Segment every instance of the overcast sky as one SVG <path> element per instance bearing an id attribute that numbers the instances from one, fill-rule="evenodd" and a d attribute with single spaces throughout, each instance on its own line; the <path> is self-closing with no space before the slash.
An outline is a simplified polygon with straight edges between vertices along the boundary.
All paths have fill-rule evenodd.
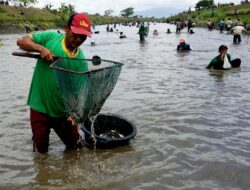
<path id="1" fill-rule="evenodd" d="M 199 0 L 52 0 L 38 0 L 39 3 L 34 6 L 42 8 L 47 4 L 51 4 L 53 5 L 52 9 L 53 8 L 57 9 L 60 6 L 61 2 L 65 2 L 66 4 L 70 4 L 74 5 L 77 12 L 87 12 L 91 14 L 99 13 L 99 14 L 103 15 L 105 10 L 111 9 L 114 10 L 114 14 L 118 15 L 120 12 L 122 10 L 129 7 L 133 7 L 135 12 L 136 11 L 140 11 L 149 9 L 157 7 L 176 7 L 180 8 L 184 10 L 188 9 L 188 7 L 194 7 L 195 5 Z M 215 3 L 227 3 L 232 2 L 236 4 L 239 4 L 241 0 L 215 0 Z"/>

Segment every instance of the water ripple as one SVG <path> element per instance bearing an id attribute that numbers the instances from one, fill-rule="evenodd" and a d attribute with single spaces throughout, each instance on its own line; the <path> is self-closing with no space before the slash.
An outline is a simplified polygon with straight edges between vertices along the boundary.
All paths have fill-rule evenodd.
<path id="1" fill-rule="evenodd" d="M 63 144 L 52 130 L 50 138 L 50 146 L 49 153 L 45 155 L 39 155 L 32 153 L 32 136 L 29 120 L 29 109 L 26 105 L 27 96 L 34 67 L 35 60 L 10 56 L 11 52 L 17 48 L 15 40 L 22 35 L 1 35 L 5 47 L 0 49 L 4 56 L 0 57 L 0 123 L 1 127 L 0 136 L 0 189 L 119 189 L 174 189 L 178 190 L 189 189 L 196 190 L 228 189 L 236 190 L 249 189 L 250 183 L 248 179 L 250 172 L 250 127 L 250 111 L 249 64 L 249 48 L 244 35 L 242 45 L 234 46 L 231 42 L 233 36 L 221 34 L 216 30 L 209 33 L 206 29 L 195 28 L 195 35 L 190 35 L 186 32 L 179 35 L 165 33 L 166 28 L 175 29 L 175 25 L 158 24 L 150 26 L 152 30 L 156 26 L 161 35 L 155 37 L 150 33 L 145 43 L 139 43 L 138 28 L 118 26 L 127 35 L 127 39 L 121 40 L 118 35 L 105 32 L 105 26 L 97 26 L 100 34 L 95 36 L 96 46 L 90 48 L 88 39 L 82 47 L 88 58 L 98 53 L 103 58 L 123 62 L 124 66 L 115 88 L 103 107 L 102 112 L 115 113 L 120 114 L 132 121 L 137 126 L 138 134 L 128 145 L 112 149 L 101 149 L 94 152 L 86 148 L 79 152 L 66 152 Z M 226 41 L 233 58 L 240 57 L 242 61 L 242 68 L 226 71 L 207 71 L 205 67 L 213 57 L 217 55 L 218 46 Z M 181 35 L 193 46 L 193 51 L 188 53 L 176 53 L 176 46 Z"/>

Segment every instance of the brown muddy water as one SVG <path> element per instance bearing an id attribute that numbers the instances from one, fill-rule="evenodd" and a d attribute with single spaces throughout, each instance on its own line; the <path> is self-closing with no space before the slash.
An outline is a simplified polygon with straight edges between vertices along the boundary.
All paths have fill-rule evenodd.
<path id="1" fill-rule="evenodd" d="M 34 67 L 35 59 L 15 57 L 11 55 L 11 51 L 17 51 L 16 40 L 25 34 L 12 34 L 0 35 L 4 45 L 0 48 L 0 156 L 0 189 L 120 189 L 158 189 L 168 189 L 172 190 L 195 189 L 226 189 L 234 190 L 249 189 L 250 183 L 250 71 L 249 53 L 250 47 L 247 37 L 243 36 L 241 45 L 233 45 L 231 35 L 221 34 L 217 31 L 209 32 L 205 29 L 195 28 L 195 35 L 186 34 L 186 28 L 181 35 L 171 34 L 166 34 L 167 27 L 174 31 L 175 25 L 157 24 L 151 24 L 149 36 L 144 43 L 139 43 L 138 28 L 117 26 L 127 35 L 127 39 L 119 39 L 118 34 L 105 32 L 105 26 L 96 26 L 100 33 L 93 36 L 97 45 L 92 47 L 89 40 L 81 47 L 88 58 L 96 54 L 106 59 L 124 63 L 120 77 L 111 95 L 106 102 L 101 112 L 119 114 L 133 122 L 138 130 L 138 134 L 128 145 L 112 149 L 98 149 L 94 151 L 85 147 L 81 152 L 66 152 L 63 144 L 53 131 L 50 138 L 50 146 L 49 153 L 45 155 L 36 154 L 32 152 L 32 136 L 29 121 L 29 109 L 26 104 L 29 87 Z M 215 55 L 220 44 L 228 45 L 232 58 L 240 57 L 242 61 L 242 68 L 226 71 L 209 71 L 204 68 Z M 175 49 L 180 37 L 184 37 L 191 45 L 194 50 L 188 53 L 177 53 Z M 156 27 L 160 34 L 154 37 L 152 32 Z"/>

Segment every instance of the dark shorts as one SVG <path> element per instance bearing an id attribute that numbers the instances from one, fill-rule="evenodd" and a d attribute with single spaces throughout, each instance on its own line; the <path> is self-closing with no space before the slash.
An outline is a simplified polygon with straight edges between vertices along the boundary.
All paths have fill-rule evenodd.
<path id="1" fill-rule="evenodd" d="M 81 148 L 82 148 L 82 144 L 80 135 L 79 135 L 77 126 L 76 125 L 72 125 L 71 121 L 67 121 L 67 117 L 60 117 L 58 118 L 50 117 L 47 115 L 37 111 L 30 109 L 30 117 L 31 127 L 33 135 L 32 139 L 33 141 L 33 151 L 38 151 L 36 152 L 44 153 L 48 152 L 49 142 L 49 136 L 51 128 L 54 129 L 55 132 L 60 138 L 66 146 L 67 149 L 70 150 Z"/>
<path id="2" fill-rule="evenodd" d="M 233 40 L 234 43 L 240 43 L 241 41 L 241 35 L 235 34 Z"/>

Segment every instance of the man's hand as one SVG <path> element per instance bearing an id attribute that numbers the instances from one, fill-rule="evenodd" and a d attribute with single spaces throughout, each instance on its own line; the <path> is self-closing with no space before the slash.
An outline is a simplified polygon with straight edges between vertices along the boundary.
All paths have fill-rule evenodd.
<path id="1" fill-rule="evenodd" d="M 67 121 L 71 122 L 72 126 L 76 125 L 75 124 L 72 118 L 69 116 L 67 119 Z"/>
<path id="2" fill-rule="evenodd" d="M 224 60 L 226 54 L 223 53 L 223 55 L 222 53 L 220 57 L 221 61 L 225 61 Z"/>
<path id="3" fill-rule="evenodd" d="M 53 54 L 50 50 L 43 46 L 34 42 L 31 36 L 25 36 L 20 39 L 17 40 L 17 45 L 22 49 L 26 51 L 37 52 L 39 52 L 41 56 L 42 59 L 48 62 L 53 62 Z"/>
<path id="4" fill-rule="evenodd" d="M 42 59 L 48 62 L 53 62 L 54 58 L 53 56 L 54 56 L 52 52 L 48 49 L 43 47 L 44 48 L 41 48 L 40 52 L 39 50 Z"/>

